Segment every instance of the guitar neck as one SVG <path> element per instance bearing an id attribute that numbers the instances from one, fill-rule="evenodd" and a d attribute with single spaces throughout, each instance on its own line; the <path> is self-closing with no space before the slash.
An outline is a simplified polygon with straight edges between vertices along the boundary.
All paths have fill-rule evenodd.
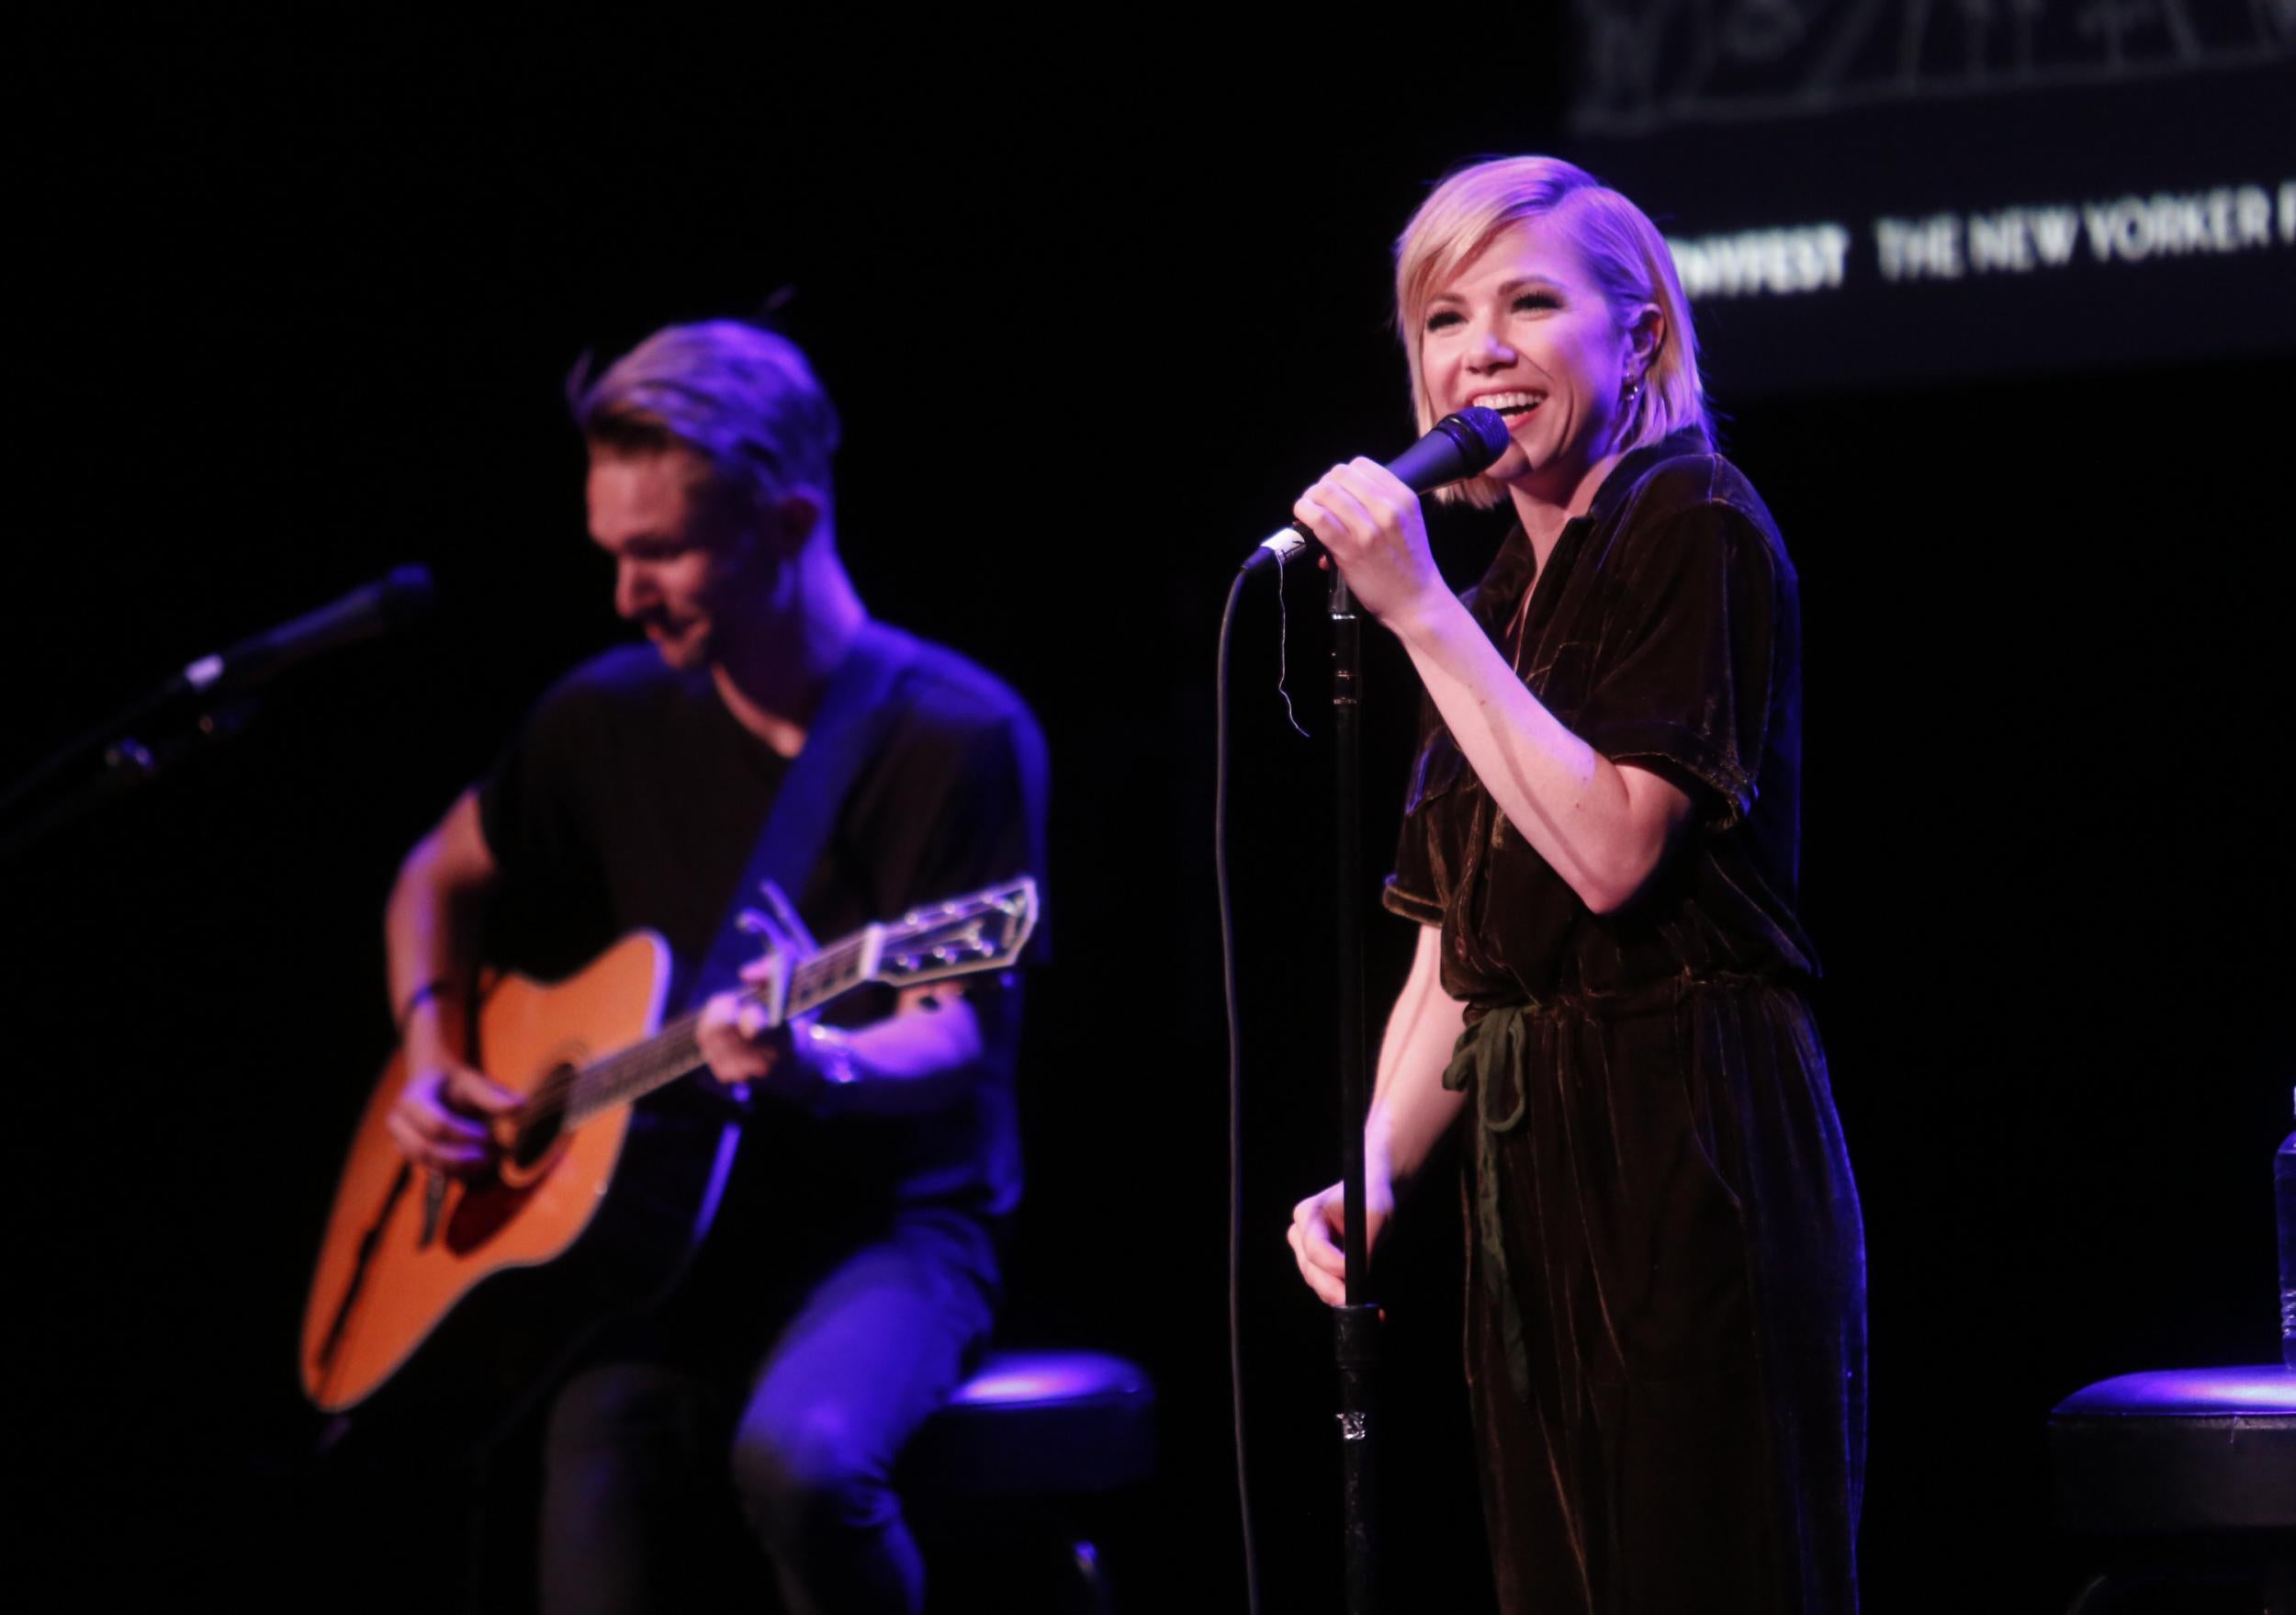
<path id="1" fill-rule="evenodd" d="M 1033 879 L 1022 875 L 1003 885 L 911 911 L 897 920 L 870 925 L 793 964 L 784 984 L 770 982 L 739 989 L 749 1001 L 766 1006 L 770 1025 L 783 1024 L 870 982 L 903 988 L 1002 967 L 1017 961 L 1037 921 L 1037 894 Z M 674 1082 L 705 1065 L 697 1042 L 699 1010 L 681 1016 L 642 1043 L 546 1079 L 523 1109 L 520 1125 L 562 1130 Z"/>
<path id="2" fill-rule="evenodd" d="M 702 1011 L 694 1010 L 675 1019 L 652 1037 L 573 1072 L 568 1090 L 563 1094 L 564 1125 L 574 1126 L 613 1106 L 632 1102 L 703 1067 L 705 1063 L 696 1040 Z M 784 1005 L 770 1024 L 780 1024 L 814 1010 L 875 978 L 880 932 L 872 926 L 838 942 L 797 964 L 792 970 Z M 760 989 L 744 987 L 741 994 L 752 1002 L 771 1003 Z"/>

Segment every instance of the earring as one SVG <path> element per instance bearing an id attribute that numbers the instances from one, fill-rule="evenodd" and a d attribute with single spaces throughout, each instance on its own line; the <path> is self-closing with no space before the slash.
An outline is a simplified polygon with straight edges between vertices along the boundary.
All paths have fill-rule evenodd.
<path id="1" fill-rule="evenodd" d="M 1642 381 L 1638 377 L 1627 386 L 1623 397 L 1623 404 L 1630 409 L 1637 401 L 1642 390 Z"/>

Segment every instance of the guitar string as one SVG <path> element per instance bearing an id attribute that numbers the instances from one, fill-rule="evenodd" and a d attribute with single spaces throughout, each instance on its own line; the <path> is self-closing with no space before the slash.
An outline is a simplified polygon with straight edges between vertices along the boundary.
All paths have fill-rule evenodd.
<path id="1" fill-rule="evenodd" d="M 606 1109 L 675 1080 L 703 1064 L 696 1039 L 701 1011 L 682 1014 L 647 1041 L 583 1067 L 562 1067 L 552 1072 L 512 1117 L 522 1134 L 541 1121 L 554 1124 L 557 1131 L 580 1124 Z M 786 997 L 787 1004 L 808 1008 L 859 980 L 861 958 L 871 940 L 865 932 L 836 943 L 795 965 Z M 993 900 L 970 912 L 943 912 L 931 917 L 936 926 L 956 920 L 977 919 L 990 910 L 1012 911 Z M 881 933 L 881 943 L 906 942 L 912 938 Z M 757 998 L 758 988 L 744 988 L 744 996 Z"/>
<path id="2" fill-rule="evenodd" d="M 636 1097 L 692 1070 L 700 1062 L 697 1037 L 701 1011 L 680 1016 L 647 1041 L 580 1068 L 562 1068 L 548 1077 L 521 1114 L 522 1129 L 539 1121 L 572 1127 L 625 1099 Z M 793 971 L 787 995 L 790 1004 L 809 1003 L 820 990 L 856 970 L 866 939 L 857 939 L 800 962 Z M 757 988 L 738 989 L 754 1001 L 760 994 Z"/>

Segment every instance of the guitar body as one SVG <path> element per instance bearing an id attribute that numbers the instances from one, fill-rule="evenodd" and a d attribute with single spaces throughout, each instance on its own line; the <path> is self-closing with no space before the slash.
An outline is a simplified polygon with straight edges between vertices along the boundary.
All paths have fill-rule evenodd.
<path id="1" fill-rule="evenodd" d="M 512 1413 L 598 1321 L 663 1295 L 701 1245 L 732 1169 L 740 1124 L 714 1084 L 681 1080 L 701 1067 L 695 1012 L 661 1025 L 672 960 L 660 937 L 642 931 L 625 937 L 575 974 L 553 984 L 508 974 L 488 987 L 475 1016 L 473 1063 L 520 1098 L 496 1175 L 464 1184 L 411 1169 L 386 1125 L 406 1076 L 402 1056 L 388 1065 L 356 1129 L 319 1255 L 301 1333 L 299 1365 L 305 1393 L 321 1411 L 341 1414 L 367 1403 L 383 1386 L 419 1382 L 419 1398 L 463 1422 Z M 897 989 L 1010 966 L 1019 956 L 1038 917 L 1034 880 L 1025 876 L 875 924 L 784 964 L 772 987 L 744 987 L 781 1024 L 872 983 Z"/>
<path id="2" fill-rule="evenodd" d="M 506 1159 L 500 1177 L 466 1185 L 411 1170 L 385 1124 L 407 1073 L 397 1055 L 376 1088 L 351 1146 L 316 1267 L 302 1332 L 299 1367 L 306 1394 L 322 1411 L 346 1412 L 419 1360 L 427 1379 L 434 1363 L 498 1409 L 523 1391 L 603 1306 L 634 1304 L 662 1290 L 700 1240 L 729 1166 L 738 1128 L 723 1112 L 618 1106 L 557 1135 L 528 1160 Z M 475 1063 L 502 1086 L 530 1098 L 547 1082 L 652 1035 L 658 1026 L 671 964 L 667 944 L 648 932 L 626 936 L 576 974 L 554 984 L 505 974 L 486 993 L 476 1017 Z"/>

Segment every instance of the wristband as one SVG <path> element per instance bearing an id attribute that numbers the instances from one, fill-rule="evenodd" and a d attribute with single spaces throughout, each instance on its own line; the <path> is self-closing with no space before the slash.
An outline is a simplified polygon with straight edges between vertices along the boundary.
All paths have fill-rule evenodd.
<path id="1" fill-rule="evenodd" d="M 450 990 L 452 984 L 445 978 L 433 978 L 417 988 L 397 1017 L 396 1025 L 398 1034 L 403 1039 L 408 1026 L 417 1011 L 423 1005 L 443 996 Z"/>

